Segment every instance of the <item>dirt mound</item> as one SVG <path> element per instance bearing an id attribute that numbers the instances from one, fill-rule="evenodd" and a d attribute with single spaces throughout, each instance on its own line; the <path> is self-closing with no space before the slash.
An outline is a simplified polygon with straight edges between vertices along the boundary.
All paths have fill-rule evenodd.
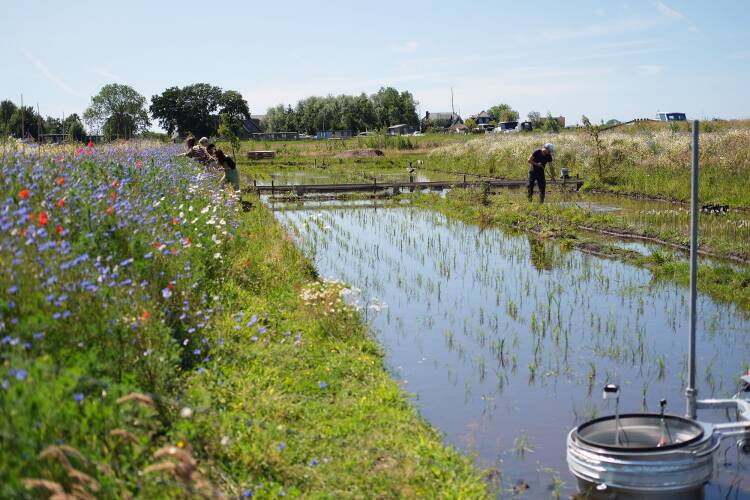
<path id="1" fill-rule="evenodd" d="M 368 148 L 366 149 L 360 149 L 345 151 L 341 153 L 336 156 L 338 158 L 366 158 L 384 156 L 384 152 L 378 149 Z"/>

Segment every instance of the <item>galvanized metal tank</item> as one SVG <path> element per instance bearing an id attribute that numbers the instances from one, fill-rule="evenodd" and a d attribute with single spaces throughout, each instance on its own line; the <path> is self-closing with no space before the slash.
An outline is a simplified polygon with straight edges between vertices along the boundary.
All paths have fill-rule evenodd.
<path id="1" fill-rule="evenodd" d="M 609 416 L 588 421 L 570 432 L 567 439 L 567 460 L 570 470 L 577 478 L 580 491 L 591 499 L 679 499 L 702 498 L 704 486 L 712 477 L 714 470 L 714 454 L 720 444 L 720 438 L 711 425 L 673 415 L 645 414 Z"/>

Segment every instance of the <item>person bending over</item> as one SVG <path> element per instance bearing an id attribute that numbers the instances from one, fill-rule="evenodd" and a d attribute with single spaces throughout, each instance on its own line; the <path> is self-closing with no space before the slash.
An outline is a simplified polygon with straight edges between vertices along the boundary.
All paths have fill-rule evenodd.
<path id="1" fill-rule="evenodd" d="M 551 179 L 555 179 L 554 168 L 554 160 L 552 156 L 554 149 L 553 143 L 546 143 L 543 148 L 535 150 L 531 155 L 528 160 L 530 167 L 528 177 L 528 198 L 531 202 L 533 197 L 534 181 L 538 185 L 540 196 L 540 203 L 544 203 L 546 186 L 545 173 L 545 166 L 549 164 Z"/>
<path id="2" fill-rule="evenodd" d="M 217 149 L 216 152 L 216 157 L 220 168 L 223 168 L 224 174 L 222 180 L 224 183 L 231 184 L 235 191 L 239 191 L 240 187 L 239 174 L 234 160 L 229 156 L 225 155 L 221 149 Z"/>

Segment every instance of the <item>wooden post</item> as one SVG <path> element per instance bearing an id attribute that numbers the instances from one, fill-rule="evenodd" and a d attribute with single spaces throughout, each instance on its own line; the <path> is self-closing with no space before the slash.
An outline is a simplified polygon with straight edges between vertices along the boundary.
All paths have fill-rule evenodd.
<path id="1" fill-rule="evenodd" d="M 273 197 L 274 194 L 274 180 L 272 177 L 271 186 L 271 193 Z"/>

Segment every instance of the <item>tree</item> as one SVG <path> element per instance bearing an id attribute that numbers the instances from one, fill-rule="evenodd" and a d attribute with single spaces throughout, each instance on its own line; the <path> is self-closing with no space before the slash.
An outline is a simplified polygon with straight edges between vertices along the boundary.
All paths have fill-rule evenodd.
<path id="1" fill-rule="evenodd" d="M 177 131 L 179 135 L 184 137 L 190 134 L 209 137 L 216 134 L 219 125 L 221 113 L 227 113 L 230 118 L 230 124 L 235 134 L 241 133 L 243 121 L 250 119 L 250 113 L 247 103 L 239 92 L 230 90 L 225 92 L 219 87 L 204 83 L 197 83 L 182 88 L 176 87 L 170 87 L 161 94 L 152 96 L 150 108 L 151 114 L 170 135 Z"/>
<path id="2" fill-rule="evenodd" d="M 232 149 L 232 157 L 236 159 L 237 158 L 236 154 L 240 147 L 240 140 L 234 132 L 232 128 L 232 119 L 229 113 L 221 113 L 220 118 L 220 125 L 218 131 L 220 137 L 229 142 Z"/>
<path id="3" fill-rule="evenodd" d="M 150 112 L 154 119 L 158 120 L 161 127 L 167 131 L 168 135 L 172 135 L 175 131 L 179 131 L 179 127 L 181 123 L 182 113 L 180 106 L 180 97 L 181 91 L 177 86 L 168 88 L 160 95 L 154 95 L 151 99 Z"/>
<path id="4" fill-rule="evenodd" d="M 532 111 L 528 113 L 527 117 L 529 122 L 531 122 L 533 128 L 536 129 L 541 127 L 542 123 L 542 118 L 541 113 L 540 113 L 536 111 Z"/>
<path id="5" fill-rule="evenodd" d="M 112 137 L 123 137 L 127 138 L 147 128 L 151 123 L 145 106 L 147 100 L 130 86 L 121 84 L 108 84 L 103 87 L 97 95 L 93 97 L 90 106 L 84 111 L 84 119 L 91 128 L 102 130 L 105 136 Z"/>
<path id="6" fill-rule="evenodd" d="M 20 138 L 25 134 L 30 134 L 33 138 L 38 138 L 40 133 L 38 116 L 33 108 L 29 106 L 25 106 L 22 108 L 16 108 L 6 125 L 6 132 Z"/>
<path id="7" fill-rule="evenodd" d="M 3 100 L 0 104 L 0 134 L 6 135 L 6 134 L 10 133 L 8 126 L 10 119 L 13 114 L 17 109 L 16 105 L 12 101 L 8 100 Z"/>
<path id="8" fill-rule="evenodd" d="M 500 104 L 492 107 L 487 111 L 491 118 L 497 122 L 517 121 L 519 118 L 519 114 L 517 111 L 513 110 L 511 106 L 507 104 Z"/>
<path id="9" fill-rule="evenodd" d="M 470 130 L 471 130 L 475 129 L 477 125 L 476 121 L 472 118 L 469 118 L 464 121 L 464 125 Z"/>
<path id="10" fill-rule="evenodd" d="M 228 125 L 235 135 L 241 133 L 243 122 L 250 119 L 250 111 L 247 103 L 240 92 L 232 90 L 227 90 L 221 95 L 220 102 L 220 115 L 223 120 L 223 115 L 227 115 L 229 121 Z"/>
<path id="11" fill-rule="evenodd" d="M 66 133 L 70 135 L 73 140 L 79 142 L 83 142 L 86 137 L 86 132 L 80 120 L 68 121 L 66 119 Z"/>
<path id="12" fill-rule="evenodd" d="M 605 145 L 599 136 L 603 126 L 597 125 L 593 125 L 587 117 L 583 114 L 582 121 L 585 130 L 594 146 L 596 165 L 596 175 L 601 180 L 605 180 L 605 176 L 609 173 L 609 164 Z"/>
<path id="13" fill-rule="evenodd" d="M 560 128 L 560 122 L 554 117 L 549 112 L 544 120 L 541 125 L 541 129 L 546 132 L 559 132 Z"/>

